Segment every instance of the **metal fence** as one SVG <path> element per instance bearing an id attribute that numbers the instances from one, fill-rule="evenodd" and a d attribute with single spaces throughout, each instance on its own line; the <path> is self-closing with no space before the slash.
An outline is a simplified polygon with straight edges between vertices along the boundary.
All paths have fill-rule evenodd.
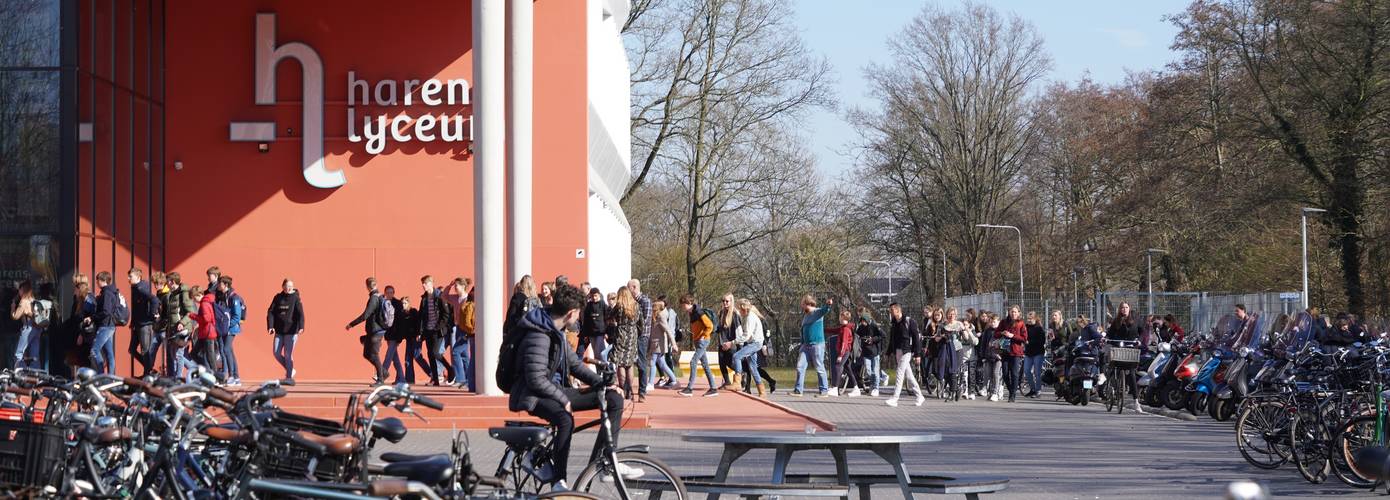
<path id="1" fill-rule="evenodd" d="M 1009 305 L 1019 304 L 1024 312 L 1035 311 L 1045 316 L 1052 310 L 1061 310 L 1068 319 L 1084 312 L 1095 321 L 1105 322 L 1114 314 L 1121 302 L 1129 303 L 1134 313 L 1141 315 L 1155 314 L 1162 315 L 1172 314 L 1187 331 L 1205 331 L 1211 329 L 1221 317 L 1232 312 L 1236 304 L 1244 304 L 1248 312 L 1259 314 L 1291 314 L 1300 309 L 1300 295 L 1296 292 L 1270 292 L 1239 294 L 1219 292 L 1156 292 L 1152 294 L 1140 291 L 1112 291 L 1101 293 L 1094 301 L 1087 298 L 1025 291 L 1022 300 L 1018 300 L 1017 293 L 992 292 L 946 298 L 945 304 L 963 311 L 968 308 L 1003 313 Z"/>
<path id="2" fill-rule="evenodd" d="M 1025 292 L 1020 301 L 1017 292 L 1010 294 L 1006 292 L 991 292 L 978 294 L 953 297 L 948 297 L 945 302 L 947 307 L 955 307 L 961 311 L 972 308 L 978 311 L 990 311 L 1003 314 L 1008 306 L 1017 304 L 1024 313 L 1032 311 L 1045 318 L 1054 310 L 1060 310 L 1066 318 L 1074 317 L 1081 312 L 1087 312 L 1093 309 L 1091 301 L 1083 297 Z"/>

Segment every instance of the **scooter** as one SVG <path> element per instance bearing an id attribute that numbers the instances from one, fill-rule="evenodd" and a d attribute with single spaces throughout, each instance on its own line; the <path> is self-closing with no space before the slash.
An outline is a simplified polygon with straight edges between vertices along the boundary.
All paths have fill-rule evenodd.
<path id="1" fill-rule="evenodd" d="M 1070 368 L 1067 372 L 1067 382 L 1069 386 L 1068 402 L 1074 405 L 1087 406 L 1091 396 L 1100 382 L 1101 375 L 1098 364 L 1100 349 L 1100 341 L 1078 343 L 1072 350 L 1072 363 Z"/>
<path id="2" fill-rule="evenodd" d="M 1160 342 L 1157 348 L 1157 353 L 1154 358 L 1146 367 L 1137 383 L 1140 389 L 1142 402 L 1149 406 L 1158 406 L 1162 404 L 1158 388 L 1167 380 L 1171 378 L 1171 374 L 1178 357 L 1174 350 L 1172 342 Z"/>
<path id="3" fill-rule="evenodd" d="M 1167 379 L 1163 380 L 1159 386 L 1160 402 L 1167 408 L 1175 411 L 1187 408 L 1189 396 L 1186 387 L 1202 368 L 1206 361 L 1203 357 L 1202 345 L 1206 342 L 1205 336 L 1194 335 L 1182 346 L 1185 353 L 1175 354 L 1176 364 Z"/>
<path id="4" fill-rule="evenodd" d="M 1240 335 L 1235 338 L 1234 356 L 1222 377 L 1218 378 L 1214 393 L 1216 397 L 1209 400 L 1208 413 L 1214 420 L 1225 421 L 1231 418 L 1245 397 L 1249 394 L 1247 380 L 1251 376 L 1250 367 L 1257 366 L 1255 357 L 1260 355 L 1255 348 L 1260 345 L 1265 337 L 1264 332 L 1270 328 L 1270 315 L 1257 316 L 1250 324 L 1252 329 L 1248 336 Z"/>

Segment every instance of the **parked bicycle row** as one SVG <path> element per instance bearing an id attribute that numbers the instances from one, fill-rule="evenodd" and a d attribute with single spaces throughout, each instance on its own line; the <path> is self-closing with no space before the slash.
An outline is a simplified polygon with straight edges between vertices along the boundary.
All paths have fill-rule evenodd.
<path id="1" fill-rule="evenodd" d="M 379 443 L 398 443 L 408 435 L 405 421 L 384 411 L 411 416 L 416 405 L 442 411 L 443 405 L 405 384 L 383 385 L 351 395 L 340 421 L 297 415 L 278 408 L 274 401 L 289 394 L 280 381 L 270 381 L 252 390 L 234 394 L 215 385 L 215 374 L 200 367 L 191 381 L 166 378 L 124 378 L 82 368 L 72 380 L 29 369 L 1 372 L 0 432 L 13 437 L 0 443 L 0 495 L 15 497 L 160 498 L 344 498 L 381 497 L 448 498 L 631 498 L 638 490 L 663 492 L 685 499 L 683 483 L 666 465 L 648 454 L 645 447 L 618 448 L 612 440 L 593 456 L 570 490 L 543 493 L 554 474 L 550 450 L 554 429 L 545 425 L 519 421 L 489 430 L 489 436 L 505 443 L 507 451 L 493 474 L 480 473 L 470 458 L 467 433 L 457 432 L 448 450 L 431 456 L 373 452 Z M 611 391 L 614 367 L 597 361 L 603 376 L 595 391 Z M 583 426 L 611 436 L 606 407 L 600 407 L 600 418 Z"/>

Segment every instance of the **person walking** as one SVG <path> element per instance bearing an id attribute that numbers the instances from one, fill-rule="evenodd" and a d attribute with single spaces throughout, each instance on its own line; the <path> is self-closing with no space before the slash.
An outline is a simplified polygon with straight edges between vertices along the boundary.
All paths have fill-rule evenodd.
<path id="1" fill-rule="evenodd" d="M 215 304 L 216 298 L 215 293 L 206 291 L 195 285 L 189 289 L 190 296 L 198 305 L 198 312 L 191 316 L 196 325 L 196 333 L 194 345 L 194 352 L 197 363 L 215 374 L 218 370 L 220 358 L 217 340 L 218 336 L 216 325 L 218 321 Z"/>
<path id="2" fill-rule="evenodd" d="M 193 329 L 194 323 L 187 320 L 189 316 L 197 313 L 199 304 L 190 297 L 189 288 L 184 285 L 178 272 L 171 272 L 166 275 L 168 290 L 161 299 L 162 311 L 161 317 L 165 339 L 166 369 L 169 376 L 176 376 L 182 366 L 181 360 L 185 359 L 187 349 L 192 342 Z"/>
<path id="3" fill-rule="evenodd" d="M 971 324 L 957 319 L 958 310 L 954 307 L 947 308 L 943 322 L 943 327 L 952 338 L 951 346 L 956 352 L 956 371 L 953 378 L 955 382 L 957 391 L 966 399 L 973 400 L 976 396 L 971 390 L 969 374 L 975 361 L 975 346 L 978 342 L 978 338 L 975 333 Z"/>
<path id="4" fill-rule="evenodd" d="M 246 307 L 243 299 L 236 291 L 233 286 L 233 280 L 231 276 L 223 275 L 218 280 L 216 299 L 219 313 L 219 326 L 225 321 L 225 330 L 219 330 L 219 351 L 223 364 L 223 370 L 228 386 L 240 386 L 239 366 L 237 360 L 234 347 L 234 341 L 241 331 L 241 325 L 245 318 Z"/>
<path id="5" fill-rule="evenodd" d="M 606 360 L 607 348 L 606 341 L 609 309 L 601 291 L 594 286 L 588 290 L 588 301 L 585 305 L 581 319 L 579 345 L 576 353 L 581 359 L 585 359 L 585 349 L 592 349 L 592 359 Z"/>
<path id="6" fill-rule="evenodd" d="M 473 369 L 476 345 L 475 338 L 475 309 L 474 292 L 471 279 L 458 277 L 453 280 L 445 299 L 454 307 L 454 338 L 451 347 L 451 361 L 455 375 L 451 384 L 455 387 L 476 391 Z"/>
<path id="7" fill-rule="evenodd" d="M 529 274 L 523 276 L 514 286 L 512 295 L 509 300 L 503 327 L 503 332 L 509 332 L 522 317 L 532 309 L 544 306 L 538 295 L 534 279 Z"/>
<path id="8" fill-rule="evenodd" d="M 655 375 L 649 368 L 649 358 L 650 354 L 649 347 L 653 321 L 653 305 L 651 299 L 642 293 L 640 281 L 636 279 L 630 279 L 626 286 L 635 298 L 638 306 L 639 319 L 637 323 L 638 329 L 637 347 L 638 353 L 638 362 L 636 366 L 639 384 L 639 401 L 643 401 L 647 392 L 653 388 Z"/>
<path id="9" fill-rule="evenodd" d="M 932 376 L 939 380 L 942 398 L 948 401 L 953 400 L 948 396 L 961 388 L 957 385 L 959 381 L 957 375 L 960 371 L 959 349 L 961 345 L 956 332 L 950 328 L 950 323 L 954 318 L 948 319 L 942 309 L 933 309 L 930 323 L 933 327 L 931 341 L 932 346 L 929 350 L 932 354 Z"/>
<path id="10" fill-rule="evenodd" d="M 12 366 L 16 368 L 32 368 L 37 367 L 36 359 L 39 355 L 41 331 L 36 322 L 35 304 L 37 303 L 31 281 L 25 280 L 19 284 L 17 292 L 10 306 L 10 318 L 18 324 L 18 340 L 14 354 Z"/>
<path id="11" fill-rule="evenodd" d="M 678 393 L 682 396 L 687 397 L 693 396 L 694 381 L 697 373 L 698 367 L 702 366 L 709 385 L 703 397 L 713 397 L 718 395 L 713 376 L 706 354 L 714 328 L 713 312 L 698 305 L 691 294 L 686 294 L 680 298 L 680 305 L 689 318 L 691 340 L 694 346 L 689 368 L 688 380 L 685 388 Z"/>
<path id="12" fill-rule="evenodd" d="M 267 321 L 268 333 L 273 337 L 272 354 L 277 363 L 281 365 L 285 372 L 284 380 L 293 383 L 296 372 L 294 365 L 294 349 L 299 335 L 303 333 L 305 322 L 304 309 L 298 292 L 292 279 L 285 277 L 282 281 L 282 290 L 273 297 L 267 312 Z"/>
<path id="13" fill-rule="evenodd" d="M 389 309 L 387 330 L 384 337 L 387 345 L 384 370 L 388 373 L 394 369 L 395 375 L 391 383 L 398 384 L 406 382 L 407 378 L 401 358 L 401 345 L 405 339 L 403 335 L 404 328 L 402 320 L 405 315 L 404 310 L 404 305 L 401 299 L 396 296 L 396 292 L 393 286 L 388 285 L 384 289 L 385 304 Z M 407 363 L 409 363 L 410 352 L 406 352 Z"/>
<path id="14" fill-rule="evenodd" d="M 718 344 L 718 363 L 723 383 L 719 389 L 723 390 L 733 385 L 728 372 L 731 367 L 736 336 L 738 330 L 741 326 L 741 318 L 735 308 L 735 296 L 731 293 L 726 293 L 721 299 L 721 307 L 718 312 L 715 330 L 715 340 Z"/>
<path id="15" fill-rule="evenodd" d="M 1023 371 L 1030 390 L 1024 396 L 1028 398 L 1038 398 L 1042 385 L 1041 379 L 1046 349 L 1046 342 L 1047 338 L 1046 329 L 1040 324 L 1037 312 L 1031 311 L 1027 314 L 1026 326 L 1027 330 L 1027 340 L 1024 355 Z"/>
<path id="16" fill-rule="evenodd" d="M 860 377 L 856 369 L 861 350 L 860 344 L 855 334 L 855 325 L 852 321 L 853 315 L 849 309 L 843 309 L 839 316 L 838 346 L 836 350 L 838 354 L 835 366 L 837 375 L 832 377 L 836 388 L 844 388 L 839 392 L 849 397 L 856 397 L 860 395 Z"/>
<path id="17" fill-rule="evenodd" d="M 440 386 L 439 377 L 442 371 L 445 375 L 445 381 L 454 380 L 454 369 L 443 354 L 443 344 L 454 322 L 452 313 L 453 309 L 442 296 L 441 291 L 435 288 L 432 276 L 426 275 L 421 278 L 422 292 L 419 309 L 417 314 L 420 334 L 424 340 L 430 363 L 428 367 L 431 386 Z"/>
<path id="18" fill-rule="evenodd" d="M 1019 307 L 1015 305 L 1008 308 L 1008 316 L 995 331 L 995 336 L 1000 354 L 1009 395 L 1008 399 L 1010 403 L 1015 402 L 1022 373 L 1022 361 L 1027 343 L 1028 335 L 1027 327 L 1021 316 Z"/>
<path id="19" fill-rule="evenodd" d="M 803 393 L 805 374 L 808 364 L 813 364 L 818 378 L 818 397 L 829 397 L 828 379 L 824 364 L 825 358 L 824 318 L 834 303 L 833 298 L 827 297 L 825 305 L 818 307 L 816 298 L 811 294 L 807 294 L 802 297 L 801 305 L 804 314 L 800 324 L 800 333 L 801 345 L 799 349 L 796 367 L 796 379 L 793 389 L 792 396 L 800 397 Z"/>
<path id="20" fill-rule="evenodd" d="M 97 298 L 97 307 L 91 319 L 96 328 L 89 355 L 92 367 L 100 374 L 111 374 L 115 372 L 114 337 L 117 325 L 125 321 L 128 310 L 114 282 L 110 272 L 102 271 L 96 275 L 96 284 L 99 291 Z"/>
<path id="21" fill-rule="evenodd" d="M 665 296 L 659 296 L 653 303 L 653 313 L 652 330 L 648 337 L 648 371 L 654 380 L 659 373 L 665 376 L 665 381 L 661 383 L 653 383 L 653 388 L 674 388 L 677 384 L 677 377 L 667 362 L 666 355 L 676 347 L 675 332 L 675 313 L 666 307 Z"/>
<path id="22" fill-rule="evenodd" d="M 628 399 L 636 399 L 640 402 L 644 402 L 646 398 L 640 397 L 637 390 L 641 384 L 641 380 L 634 380 L 635 369 L 638 359 L 638 348 L 640 311 L 636 298 L 628 287 L 619 288 L 614 302 L 613 313 L 616 327 L 612 333 L 613 345 L 609 355 L 609 361 L 618 367 L 616 385 L 621 388 Z"/>
<path id="23" fill-rule="evenodd" d="M 884 402 L 891 407 L 897 407 L 899 398 L 905 383 L 910 383 L 912 389 L 916 394 L 915 406 L 921 406 L 925 401 L 921 386 L 913 375 L 912 368 L 912 359 L 922 343 L 920 333 L 917 325 L 910 316 L 904 315 L 900 305 L 894 301 L 889 307 L 892 322 L 889 333 L 890 349 L 897 361 L 895 390 L 891 398 Z"/>
<path id="24" fill-rule="evenodd" d="M 678 322 L 678 315 L 676 311 L 676 304 L 671 304 L 665 295 L 659 295 L 657 299 L 663 303 L 663 311 L 657 315 L 658 321 L 665 323 L 665 327 L 672 337 L 668 350 L 657 354 L 665 359 L 666 364 L 676 376 L 667 382 L 668 388 L 674 388 L 679 385 L 678 381 L 684 378 L 683 373 L 679 364 L 681 348 L 681 342 L 684 338 L 683 330 Z"/>
<path id="25" fill-rule="evenodd" d="M 127 350 L 131 357 L 141 365 L 141 377 L 145 377 L 153 370 L 157 352 L 156 348 L 154 327 L 159 315 L 159 303 L 150 282 L 145 280 L 143 270 L 137 267 L 129 270 L 127 276 L 132 294 L 130 308 L 130 322 L 131 336 Z"/>
<path id="26" fill-rule="evenodd" d="M 378 282 L 373 276 L 365 279 L 365 285 L 369 293 L 368 299 L 362 313 L 347 324 L 344 330 L 350 330 L 359 324 L 365 323 L 365 334 L 358 338 L 363 347 L 362 354 L 363 358 L 367 360 L 373 369 L 372 385 L 383 385 L 385 377 L 385 372 L 380 357 L 380 350 L 386 328 L 385 323 L 385 303 L 377 288 Z"/>
<path id="27" fill-rule="evenodd" d="M 743 391 L 744 376 L 748 377 L 749 392 L 755 389 L 759 397 L 766 397 L 765 389 L 759 376 L 759 363 L 756 355 L 762 348 L 765 337 L 765 333 L 759 311 L 748 298 L 738 300 L 739 322 L 739 327 L 735 333 L 735 337 L 729 349 L 732 353 L 731 363 L 735 371 L 733 383 L 734 391 Z M 749 367 L 745 370 L 745 360 Z"/>
<path id="28" fill-rule="evenodd" d="M 860 347 L 860 357 L 859 364 L 853 370 L 858 380 L 857 388 L 870 396 L 876 397 L 880 395 L 879 379 L 878 374 L 881 368 L 881 356 L 884 337 L 884 333 L 874 319 L 870 308 L 862 306 L 859 310 L 859 318 L 855 331 L 855 336 Z M 865 368 L 870 375 L 864 378 Z"/>
<path id="29" fill-rule="evenodd" d="M 1002 358 L 996 336 L 996 331 L 1000 324 L 999 317 L 994 313 L 986 311 L 980 314 L 979 318 L 983 321 L 985 326 L 979 338 L 980 349 L 977 353 L 980 358 L 982 376 L 980 396 L 988 396 L 989 401 L 999 401 L 1002 392 L 1003 376 L 1001 369 Z"/>
<path id="30" fill-rule="evenodd" d="M 401 297 L 401 316 L 397 318 L 396 323 L 400 331 L 400 335 L 406 345 L 404 366 L 406 383 L 413 385 L 416 384 L 416 368 L 423 370 L 429 370 L 431 366 L 429 358 L 425 353 L 425 347 L 419 330 L 420 326 L 418 309 L 412 306 L 409 297 Z"/>

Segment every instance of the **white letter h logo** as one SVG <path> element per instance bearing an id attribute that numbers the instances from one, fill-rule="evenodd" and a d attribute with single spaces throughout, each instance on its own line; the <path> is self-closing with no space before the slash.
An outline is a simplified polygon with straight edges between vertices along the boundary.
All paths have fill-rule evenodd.
<path id="1" fill-rule="evenodd" d="M 255 104 L 260 105 L 272 105 L 276 103 L 275 68 L 282 59 L 291 58 L 299 62 L 303 70 L 302 145 L 302 165 L 303 177 L 312 187 L 332 189 L 342 186 L 346 180 L 343 170 L 327 170 L 324 158 L 324 133 L 323 129 L 324 97 L 323 64 L 317 53 L 309 46 L 300 42 L 292 42 L 277 47 L 275 36 L 275 13 L 259 13 L 256 17 L 255 60 Z M 256 142 L 274 142 L 275 122 L 231 122 L 229 138 L 233 141 Z"/>

